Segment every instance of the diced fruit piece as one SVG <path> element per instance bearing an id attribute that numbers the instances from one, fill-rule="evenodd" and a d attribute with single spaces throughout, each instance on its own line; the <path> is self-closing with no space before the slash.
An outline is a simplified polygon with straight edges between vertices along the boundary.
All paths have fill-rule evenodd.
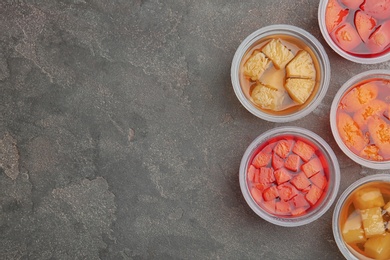
<path id="1" fill-rule="evenodd" d="M 310 179 L 311 182 L 315 185 L 322 190 L 324 190 L 325 189 L 327 185 L 327 181 L 326 177 L 322 174 L 320 173 L 316 173 L 318 174 L 313 175 Z"/>
<path id="2" fill-rule="evenodd" d="M 321 196 L 323 192 L 321 189 L 314 185 L 312 185 L 310 189 L 306 195 L 306 199 L 312 207 L 313 206 L 317 203 L 317 202 Z"/>
<path id="3" fill-rule="evenodd" d="M 321 171 L 323 168 L 322 164 L 319 158 L 317 156 L 306 163 L 302 165 L 302 169 L 303 171 L 306 175 L 309 178 L 315 174 Z"/>
<path id="4" fill-rule="evenodd" d="M 256 49 L 253 53 L 245 63 L 244 66 L 244 74 L 249 77 L 253 81 L 260 80 L 260 78 L 264 72 L 269 66 L 271 64 L 271 60 L 266 57 L 263 53 L 257 50 Z"/>
<path id="5" fill-rule="evenodd" d="M 364 251 L 367 256 L 374 259 L 378 259 L 382 260 L 390 258 L 390 233 L 385 233 L 384 235 L 380 236 L 376 236 L 368 239 L 366 243 L 364 245 Z"/>
<path id="6" fill-rule="evenodd" d="M 286 67 L 286 76 L 289 77 L 300 78 L 315 79 L 316 73 L 316 72 L 311 55 L 306 51 L 304 50 L 299 50 L 295 56 L 288 64 Z"/>
<path id="7" fill-rule="evenodd" d="M 272 168 L 262 167 L 260 168 L 259 181 L 261 183 L 271 183 L 275 181 L 274 173 Z"/>
<path id="8" fill-rule="evenodd" d="M 301 157 L 303 161 L 307 162 L 313 155 L 315 151 L 315 149 L 311 146 L 302 141 L 298 140 L 295 144 L 292 151 L 296 154 Z"/>
<path id="9" fill-rule="evenodd" d="M 309 208 L 310 205 L 309 204 L 305 197 L 305 195 L 301 194 L 299 194 L 292 199 L 293 205 L 297 208 L 305 208 L 305 209 Z"/>
<path id="10" fill-rule="evenodd" d="M 275 153 L 273 153 L 272 156 L 272 167 L 276 170 L 284 166 L 284 159 L 279 156 Z"/>
<path id="11" fill-rule="evenodd" d="M 290 154 L 287 158 L 284 165 L 286 168 L 292 171 L 297 171 L 300 163 L 300 157 L 298 155 L 294 154 Z"/>
<path id="12" fill-rule="evenodd" d="M 376 20 L 370 16 L 359 10 L 355 13 L 355 20 L 354 20 L 357 31 L 363 41 L 366 42 L 371 34 L 374 30 L 377 24 Z"/>
<path id="13" fill-rule="evenodd" d="M 263 191 L 272 185 L 272 183 L 255 183 L 254 186 L 259 190 L 263 192 Z"/>
<path id="14" fill-rule="evenodd" d="M 362 43 L 362 41 L 358 33 L 357 32 L 350 23 L 346 23 L 335 29 L 334 33 L 331 34 L 332 37 L 336 44 L 342 49 L 347 52 L 353 52 L 353 51 L 358 45 Z"/>
<path id="15" fill-rule="evenodd" d="M 353 117 L 353 119 L 358 125 L 362 130 L 367 124 L 368 120 L 368 119 L 372 117 L 374 115 L 381 115 L 387 108 L 387 104 L 384 102 L 380 100 L 373 100 L 368 103 L 362 108 L 357 111 L 356 112 Z"/>
<path id="16" fill-rule="evenodd" d="M 341 0 L 339 1 L 347 7 L 353 9 L 357 9 L 364 1 L 365 0 Z"/>
<path id="17" fill-rule="evenodd" d="M 262 49 L 263 53 L 270 59 L 271 59 L 276 69 L 284 69 L 287 63 L 291 61 L 292 60 L 294 56 L 292 52 L 284 45 L 280 39 L 272 39 L 270 42 L 265 45 Z"/>
<path id="18" fill-rule="evenodd" d="M 356 191 L 353 196 L 353 204 L 356 209 L 362 210 L 376 207 L 380 207 L 384 206 L 384 200 L 381 192 L 379 188 L 371 187 L 367 187 Z"/>
<path id="19" fill-rule="evenodd" d="M 253 165 L 250 165 L 248 169 L 247 177 L 250 182 L 254 182 L 256 173 L 257 170 L 257 172 L 260 170 L 256 169 Z"/>
<path id="20" fill-rule="evenodd" d="M 342 234 L 345 242 L 348 243 L 361 243 L 366 241 L 366 239 L 362 224 L 362 219 L 359 211 L 356 210 L 350 214 L 347 219 L 342 228 Z"/>
<path id="21" fill-rule="evenodd" d="M 341 112 L 339 112 L 337 116 L 337 123 L 338 131 L 340 135 L 341 138 L 347 147 L 352 151 L 358 154 L 359 154 L 362 149 L 366 146 L 367 142 L 367 140 L 365 139 L 361 130 L 355 121 L 348 114 Z"/>
<path id="22" fill-rule="evenodd" d="M 275 143 L 270 143 L 266 145 L 261 151 L 262 152 L 271 154 L 275 145 Z"/>
<path id="23" fill-rule="evenodd" d="M 286 201 L 290 200 L 291 199 L 298 194 L 298 192 L 294 186 L 289 183 L 283 183 L 285 184 L 278 185 L 277 188 L 279 192 L 279 196 L 281 200 Z"/>
<path id="24" fill-rule="evenodd" d="M 360 155 L 361 157 L 369 160 L 378 161 L 383 161 L 384 158 L 379 154 L 379 148 L 375 145 L 368 145 L 361 151 Z"/>
<path id="25" fill-rule="evenodd" d="M 280 169 L 274 171 L 274 175 L 277 183 L 279 185 L 288 181 L 291 179 L 291 176 L 289 172 L 284 168 L 280 168 Z"/>
<path id="26" fill-rule="evenodd" d="M 276 111 L 282 110 L 283 108 L 282 104 L 283 104 L 284 97 L 283 92 L 271 86 L 258 83 L 254 88 L 251 93 L 251 97 L 254 103 L 260 107 L 264 109 L 268 109 Z"/>
<path id="27" fill-rule="evenodd" d="M 375 207 L 373 208 L 365 209 L 360 211 L 364 230 L 366 238 L 369 238 L 378 235 L 384 234 L 385 232 L 385 228 L 383 219 L 381 213 L 381 208 L 379 207 Z"/>
<path id="28" fill-rule="evenodd" d="M 290 140 L 280 140 L 276 145 L 274 148 L 274 152 L 279 156 L 284 159 L 289 155 L 291 151 L 294 144 L 294 141 Z"/>
<path id="29" fill-rule="evenodd" d="M 291 209 L 291 214 L 292 216 L 296 216 L 303 215 L 306 211 L 306 209 L 304 208 L 296 208 L 292 210 Z"/>
<path id="30" fill-rule="evenodd" d="M 386 204 L 383 208 L 383 209 L 387 211 L 388 214 L 390 214 L 390 201 L 387 203 Z"/>
<path id="31" fill-rule="evenodd" d="M 315 85 L 315 81 L 311 79 L 290 78 L 288 78 L 285 83 L 285 87 L 291 98 L 298 103 L 301 104 L 305 103 L 311 94 L 313 90 Z"/>
<path id="32" fill-rule="evenodd" d="M 390 0 L 366 0 L 364 4 L 361 7 L 362 10 L 369 15 L 378 19 L 385 19 L 390 18 Z"/>
<path id="33" fill-rule="evenodd" d="M 380 53 L 388 48 L 389 48 L 390 40 L 390 20 L 388 20 L 388 21 L 384 23 L 373 32 L 369 38 L 367 42 L 367 47 L 371 50 L 373 54 L 378 53 Z"/>
<path id="34" fill-rule="evenodd" d="M 291 210 L 291 206 L 289 202 L 283 201 L 278 201 L 277 203 L 276 201 L 275 210 L 276 214 L 283 215 L 290 215 Z"/>
<path id="35" fill-rule="evenodd" d="M 349 13 L 349 9 L 343 9 L 339 3 L 335 0 L 329 0 L 328 4 L 327 5 L 325 16 L 326 27 L 328 32 L 331 33 L 335 27 L 342 23 L 346 18 Z"/>
<path id="36" fill-rule="evenodd" d="M 273 200 L 279 196 L 278 189 L 277 190 L 276 186 L 272 186 L 268 188 L 263 191 L 263 197 L 265 201 L 268 201 Z"/>
<path id="37" fill-rule="evenodd" d="M 252 187 L 251 192 L 252 197 L 257 204 L 261 205 L 262 201 L 263 201 L 262 196 L 262 192 L 259 190 L 255 188 L 253 188 Z"/>
<path id="38" fill-rule="evenodd" d="M 378 92 L 378 87 L 375 83 L 369 82 L 354 88 L 346 94 L 343 98 L 340 103 L 340 107 L 348 112 L 353 112 L 364 107 L 364 105 L 373 100 L 377 98 Z"/>
<path id="39" fill-rule="evenodd" d="M 263 203 L 263 207 L 268 211 L 271 213 L 273 213 L 273 214 L 277 212 L 275 212 L 276 204 L 276 200 L 272 200 L 268 201 L 264 201 Z"/>
<path id="40" fill-rule="evenodd" d="M 301 172 L 294 176 L 290 182 L 291 183 L 299 190 L 303 190 L 308 187 L 309 187 L 311 183 L 304 172 Z"/>
<path id="41" fill-rule="evenodd" d="M 270 163 L 272 156 L 273 155 L 269 153 L 265 153 L 262 151 L 258 153 L 253 160 L 252 164 L 257 168 L 263 167 L 268 165 Z"/>
<path id="42" fill-rule="evenodd" d="M 371 137 L 376 146 L 379 148 L 380 152 L 383 157 L 388 158 L 390 155 L 390 126 L 382 119 L 376 116 L 374 116 L 369 119 L 368 124 L 368 129 Z"/>

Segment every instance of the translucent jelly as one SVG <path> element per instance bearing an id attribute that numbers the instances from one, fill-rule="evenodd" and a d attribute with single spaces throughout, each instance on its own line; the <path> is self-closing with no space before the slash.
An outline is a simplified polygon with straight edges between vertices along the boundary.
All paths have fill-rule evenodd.
<path id="1" fill-rule="evenodd" d="M 299 137 L 286 135 L 272 138 L 262 145 L 254 155 L 250 162 L 247 172 L 247 183 L 252 197 L 258 205 L 271 214 L 286 217 L 293 217 L 303 215 L 315 208 L 322 200 L 323 196 L 327 193 L 329 178 L 329 169 L 326 159 L 321 150 L 309 141 Z"/>

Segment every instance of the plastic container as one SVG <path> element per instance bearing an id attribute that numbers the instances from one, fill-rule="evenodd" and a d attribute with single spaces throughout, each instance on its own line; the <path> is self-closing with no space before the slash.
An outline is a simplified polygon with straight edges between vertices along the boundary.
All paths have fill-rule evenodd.
<path id="1" fill-rule="evenodd" d="M 265 132 L 259 136 L 249 145 L 242 158 L 239 171 L 239 182 L 242 193 L 247 203 L 256 214 L 265 220 L 276 225 L 288 227 L 294 227 L 304 225 L 312 222 L 318 219 L 327 211 L 334 201 L 338 191 L 340 180 L 340 174 L 339 165 L 336 157 L 332 150 L 324 140 L 316 134 L 303 128 L 283 126 Z M 276 187 L 279 191 L 279 197 L 264 203 L 265 189 L 259 193 L 258 188 L 259 183 L 252 182 L 253 178 L 250 172 L 253 167 L 257 154 L 261 151 L 269 150 L 271 146 L 274 152 L 278 150 L 277 146 L 281 140 L 293 140 L 292 147 L 296 146 L 298 141 L 303 142 L 312 147 L 314 152 L 311 157 L 307 157 L 300 165 L 296 171 L 288 171 L 291 177 L 288 181 L 284 180 L 281 184 L 275 182 L 268 187 Z M 302 205 L 297 205 L 299 197 L 309 198 L 305 194 L 317 189 L 312 182 L 309 186 L 297 187 L 298 194 L 290 200 L 282 200 L 282 193 L 278 186 L 295 185 L 294 179 L 298 174 L 303 173 L 305 167 L 303 164 L 318 160 L 315 158 L 319 158 L 323 167 L 317 174 L 322 174 L 326 177 L 327 185 L 322 186 L 323 190 L 318 200 L 311 206 L 304 211 L 293 215 L 288 212 L 286 214 L 278 212 L 278 206 L 274 206 L 275 212 L 269 209 L 269 202 L 274 203 L 287 201 L 291 208 L 291 212 L 297 212 L 296 209 L 300 209 Z M 264 168 L 269 168 L 274 167 L 274 162 L 273 158 Z M 295 148 L 291 148 L 290 154 L 296 155 Z M 315 174 L 308 180 L 314 180 Z M 276 170 L 272 172 L 276 177 Z M 263 194 L 262 200 L 259 194 Z M 262 171 L 260 166 L 259 172 Z M 286 168 L 284 167 L 278 169 Z M 297 206 L 297 208 L 292 207 Z"/>
<path id="2" fill-rule="evenodd" d="M 333 214 L 332 223 L 333 223 L 332 227 L 335 240 L 337 245 L 339 249 L 346 259 L 374 259 L 364 255 L 363 252 L 357 252 L 351 244 L 347 244 L 344 240 L 344 237 L 342 233 L 344 223 L 341 223 L 347 218 L 349 213 L 344 207 L 350 208 L 349 204 L 351 203 L 352 197 L 355 191 L 368 186 L 372 186 L 376 187 L 380 185 L 377 184 L 388 184 L 390 188 L 390 174 L 374 174 L 376 175 L 367 176 L 360 179 L 356 181 L 352 184 L 342 193 L 337 202 Z M 385 203 L 389 200 L 388 194 Z M 390 190 L 387 191 L 390 192 Z"/>
<path id="3" fill-rule="evenodd" d="M 387 107 L 388 100 L 388 96 L 390 96 L 390 90 L 388 87 L 390 83 L 390 70 L 370 70 L 356 75 L 343 84 L 342 86 L 336 94 L 332 103 L 330 113 L 330 124 L 333 135 L 339 147 L 350 159 L 363 166 L 374 169 L 390 169 L 390 152 L 386 151 L 390 148 L 390 138 L 383 143 L 383 148 L 380 149 L 378 153 L 382 158 L 375 158 L 371 153 L 371 158 L 366 156 L 365 150 L 368 146 L 355 145 L 350 142 L 347 144 L 343 141 L 348 139 L 342 137 L 343 134 L 339 132 L 339 128 L 344 130 L 344 127 L 338 125 L 338 121 L 341 113 L 344 115 L 349 113 L 351 122 L 355 122 L 358 130 L 360 125 L 361 125 L 360 129 L 362 130 L 361 134 L 366 143 L 369 139 L 371 144 L 375 144 L 372 140 L 375 132 L 373 127 L 370 132 L 370 122 L 374 122 L 374 118 L 383 118 L 383 126 L 390 127 L 390 120 L 388 119 L 390 111 Z M 388 82 L 377 87 L 378 92 L 372 100 L 366 100 L 367 102 L 352 112 L 347 111 L 348 107 L 346 106 L 347 102 L 345 97 L 349 93 L 356 87 L 358 87 L 365 83 L 374 82 L 381 82 L 381 81 Z M 362 121 L 362 116 L 358 115 L 370 107 L 377 107 L 371 102 L 376 102 L 376 100 L 380 100 L 383 105 L 382 109 L 376 112 L 372 112 L 374 109 L 371 110 L 372 116 L 364 115 L 364 121 Z M 353 139 L 355 143 L 360 143 L 353 134 Z M 364 148 L 355 148 L 355 146 L 359 146 Z M 386 137 L 386 130 L 385 128 L 384 134 Z M 374 146 L 370 148 L 376 149 Z M 382 150 L 386 152 L 382 154 Z"/>
<path id="4" fill-rule="evenodd" d="M 341 47 L 340 43 L 338 44 L 333 40 L 327 28 L 326 23 L 326 15 L 327 7 L 329 0 L 321 0 L 319 4 L 318 13 L 318 20 L 320 29 L 322 34 L 324 38 L 328 44 L 337 54 L 346 59 L 356 63 L 365 64 L 374 64 L 384 62 L 390 60 L 390 48 L 389 46 L 383 51 L 378 52 L 378 54 L 372 54 L 372 53 L 368 46 L 367 49 L 366 54 L 359 54 L 353 53 L 356 49 L 349 51 L 346 50 Z M 354 23 L 354 17 L 357 12 L 364 13 L 359 7 L 352 8 L 345 5 L 341 4 L 337 1 L 332 0 L 334 5 L 340 6 L 343 11 L 339 12 L 337 11 L 335 15 L 338 21 L 342 20 L 340 24 L 336 23 L 334 29 L 331 29 L 334 36 L 337 29 L 341 28 L 345 23 L 348 19 L 348 26 L 355 32 L 352 36 L 347 38 L 357 39 L 358 42 L 362 39 L 357 32 L 358 31 L 354 31 L 355 26 Z M 372 30 L 373 31 L 368 32 L 367 37 L 374 32 L 379 25 L 384 23 L 384 19 L 376 19 L 376 23 Z M 373 45 L 366 39 L 356 47 L 359 48 L 359 46 L 364 46 Z M 386 33 L 389 29 L 383 29 L 383 32 Z M 333 7 L 335 11 L 338 7 Z M 353 6 L 353 1 L 348 1 L 351 2 Z M 370 24 L 371 20 L 367 22 Z M 344 12 L 350 12 L 347 14 Z M 349 19 L 348 15 L 351 16 Z M 355 3 L 358 1 L 354 1 Z"/>
<path id="5" fill-rule="evenodd" d="M 315 109 L 320 103 L 324 97 L 329 86 L 330 78 L 330 65 L 328 57 L 325 51 L 316 38 L 306 31 L 294 26 L 281 24 L 279 25 L 272 25 L 259 29 L 248 36 L 240 45 L 236 51 L 232 62 L 231 71 L 231 78 L 234 91 L 241 104 L 252 114 L 262 119 L 273 122 L 285 122 L 297 120 L 307 115 Z M 307 101 L 302 105 L 276 112 L 263 109 L 256 105 L 251 98 L 247 84 L 243 78 L 241 68 L 248 53 L 265 41 L 271 39 L 275 39 L 280 37 L 288 43 L 290 49 L 299 45 L 301 49 L 308 51 L 311 55 L 315 65 L 317 76 L 315 79 L 315 86 L 313 91 Z M 280 76 L 272 78 L 283 82 L 286 75 L 282 73 Z"/>

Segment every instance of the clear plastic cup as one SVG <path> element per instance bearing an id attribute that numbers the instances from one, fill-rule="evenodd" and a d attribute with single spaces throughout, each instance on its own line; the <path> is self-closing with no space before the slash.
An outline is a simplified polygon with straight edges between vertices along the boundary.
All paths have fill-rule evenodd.
<path id="1" fill-rule="evenodd" d="M 375 64 L 383 62 L 390 60 L 390 51 L 384 51 L 377 55 L 359 55 L 353 54 L 344 50 L 338 45 L 334 41 L 330 35 L 327 29 L 326 24 L 326 13 L 327 7 L 329 0 L 321 0 L 319 4 L 318 13 L 318 21 L 321 32 L 325 40 L 328 44 L 337 54 L 346 59 L 356 63 L 365 64 Z M 342 5 L 342 8 L 348 9 L 348 7 Z M 351 14 L 352 16 L 354 11 L 351 9 Z M 338 14 L 337 19 L 340 19 L 340 16 Z"/>
<path id="2" fill-rule="evenodd" d="M 264 27 L 250 34 L 239 46 L 233 58 L 231 69 L 231 78 L 234 91 L 241 104 L 252 114 L 262 119 L 273 122 L 287 122 L 299 119 L 311 113 L 320 103 L 324 97 L 329 86 L 330 78 L 330 65 L 328 57 L 322 46 L 315 37 L 306 31 L 300 28 L 290 25 L 280 24 L 278 25 L 272 25 Z M 264 110 L 257 106 L 252 101 L 247 89 L 245 89 L 240 72 L 240 67 L 245 56 L 255 46 L 266 39 L 276 38 L 279 37 L 286 37 L 301 44 L 303 48 L 311 53 L 315 62 L 317 74 L 316 83 L 314 90 L 306 102 L 297 109 L 288 109 L 274 113 L 270 111 Z"/>
<path id="3" fill-rule="evenodd" d="M 339 107 L 341 107 L 340 102 L 346 94 L 356 87 L 364 83 L 374 80 L 385 80 L 390 82 L 390 70 L 370 70 L 356 75 L 343 84 L 342 86 L 336 94 L 332 103 L 330 113 L 330 124 L 333 135 L 339 147 L 350 159 L 363 166 L 374 169 L 390 169 L 390 158 L 382 160 L 377 160 L 373 157 L 369 158 L 362 157 L 362 151 L 353 151 L 344 141 L 339 130 L 337 122 L 337 115 Z M 390 96 L 390 91 L 386 94 L 378 91 L 378 99 L 380 98 L 384 99 L 383 103 L 387 103 L 387 96 Z M 363 138 L 372 138 L 369 130 L 365 129 L 363 125 L 364 132 L 362 131 Z M 350 113 L 352 119 L 356 122 L 355 120 L 358 110 Z M 380 115 L 386 113 L 390 113 L 386 107 L 386 110 L 377 114 Z M 381 91 L 385 91 L 389 87 L 383 87 L 378 90 Z M 366 116 L 367 122 L 371 119 Z M 361 109 L 366 109 L 363 105 Z M 366 105 L 370 105 L 368 101 Z M 390 115 L 386 114 L 388 118 Z"/>
<path id="4" fill-rule="evenodd" d="M 338 161 L 334 153 L 327 143 L 318 135 L 306 129 L 292 126 L 282 126 L 265 132 L 256 138 L 247 148 L 242 158 L 239 171 L 239 182 L 242 193 L 249 207 L 259 216 L 265 220 L 276 225 L 288 227 L 294 227 L 304 225 L 313 222 L 322 216 L 330 207 L 336 198 L 340 182 L 340 171 Z M 327 186 L 323 188 L 322 194 L 318 201 L 305 211 L 304 213 L 296 215 L 282 215 L 275 212 L 271 213 L 261 201 L 255 195 L 250 178 L 249 168 L 253 166 L 253 161 L 256 155 L 266 146 L 277 140 L 281 140 L 285 139 L 294 140 L 294 146 L 299 140 L 309 145 L 315 149 L 315 153 L 306 162 L 318 157 L 321 161 L 324 167 L 322 172 L 327 179 Z M 304 174 L 302 165 L 295 173 L 291 173 L 292 176 L 291 183 L 295 184 L 292 179 L 300 173 Z M 305 196 L 306 192 L 315 184 L 311 184 L 307 188 L 300 190 L 299 196 Z M 272 166 L 264 166 L 267 167 L 274 167 Z"/>
<path id="5" fill-rule="evenodd" d="M 376 174 L 374 175 L 366 176 L 356 181 L 352 184 L 342 193 L 337 202 L 333 213 L 332 224 L 333 234 L 337 245 L 339 249 L 346 259 L 357 260 L 373 259 L 372 258 L 365 256 L 364 252 L 360 252 L 352 246 L 347 244 L 344 240 L 342 232 L 343 228 L 343 223 L 342 219 L 344 219 L 348 216 L 344 215 L 349 211 L 344 211 L 344 207 L 348 207 L 351 202 L 352 196 L 356 190 L 370 185 L 374 185 L 382 183 L 387 183 L 390 185 L 390 174 Z"/>

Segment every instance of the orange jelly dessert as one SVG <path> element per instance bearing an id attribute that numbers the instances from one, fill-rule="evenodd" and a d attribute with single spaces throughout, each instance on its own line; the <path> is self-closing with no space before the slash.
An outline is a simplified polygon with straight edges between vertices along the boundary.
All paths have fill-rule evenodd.
<path id="1" fill-rule="evenodd" d="M 243 92 L 247 99 L 255 105 L 259 109 L 269 114 L 276 115 L 285 115 L 299 110 L 306 106 L 313 98 L 317 92 L 320 86 L 320 71 L 318 61 L 312 50 L 300 40 L 294 37 L 286 35 L 271 35 L 260 40 L 246 52 L 240 65 L 240 81 Z"/>
<path id="2" fill-rule="evenodd" d="M 374 161 L 386 161 L 390 159 L 390 80 L 382 79 L 370 79 L 359 83 L 353 86 L 341 99 L 337 108 L 336 115 L 336 122 L 338 131 L 341 138 L 345 145 L 354 153 L 364 159 Z"/>

